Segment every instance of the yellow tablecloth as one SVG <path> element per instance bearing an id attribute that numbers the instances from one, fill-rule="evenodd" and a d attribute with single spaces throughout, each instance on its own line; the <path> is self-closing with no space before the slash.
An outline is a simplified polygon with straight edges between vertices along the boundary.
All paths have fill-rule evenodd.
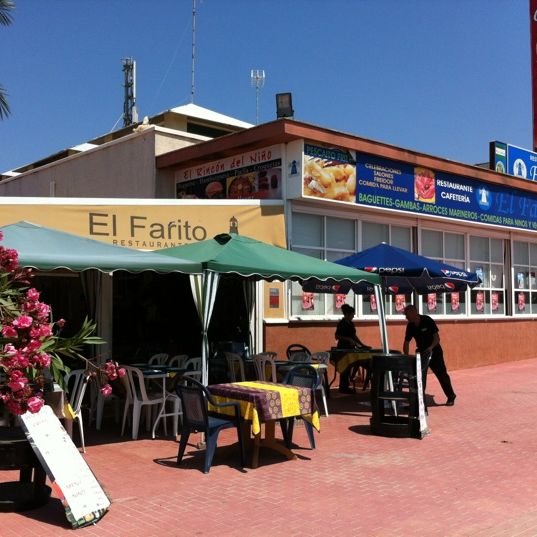
<path id="1" fill-rule="evenodd" d="M 310 389 L 268 382 L 254 381 L 214 385 L 208 387 L 217 403 L 231 402 L 238 402 L 240 406 L 241 416 L 252 423 L 252 431 L 254 435 L 260 434 L 262 422 L 297 416 L 302 416 L 311 423 L 319 432 L 320 428 L 319 414 L 313 406 L 313 397 Z M 217 408 L 210 405 L 208 410 L 233 415 L 233 409 L 225 408 Z"/>
<path id="2" fill-rule="evenodd" d="M 374 354 L 378 354 L 378 351 L 373 352 L 367 351 L 359 351 L 355 352 L 350 352 L 346 354 L 336 362 L 336 369 L 339 374 L 343 373 L 350 365 L 361 362 L 366 362 L 370 360 Z"/>

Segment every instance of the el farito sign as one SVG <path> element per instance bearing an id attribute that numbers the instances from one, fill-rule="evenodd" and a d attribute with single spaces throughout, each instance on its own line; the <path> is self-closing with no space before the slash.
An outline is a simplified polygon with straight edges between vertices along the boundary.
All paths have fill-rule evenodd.
<path id="1" fill-rule="evenodd" d="M 176 204 L 114 205 L 39 203 L 10 204 L 0 198 L 0 226 L 15 223 L 22 220 L 120 246 L 146 250 L 152 250 L 182 245 L 212 238 L 218 234 L 233 231 L 282 247 L 286 247 L 283 203 L 273 201 L 240 201 L 236 202 L 182 201 Z"/>

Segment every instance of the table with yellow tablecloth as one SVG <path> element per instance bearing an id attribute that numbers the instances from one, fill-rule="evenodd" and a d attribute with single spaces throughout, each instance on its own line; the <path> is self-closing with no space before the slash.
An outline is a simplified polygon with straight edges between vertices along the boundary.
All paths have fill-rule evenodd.
<path id="1" fill-rule="evenodd" d="M 364 365 L 368 365 L 371 359 L 374 354 L 378 354 L 378 350 L 373 351 L 369 350 L 367 351 L 356 351 L 348 352 L 339 359 L 335 365 L 337 372 L 341 374 L 350 366 L 354 364 L 358 364 L 363 363 Z"/>
<path id="2" fill-rule="evenodd" d="M 216 402 L 220 403 L 235 402 L 239 403 L 242 418 L 250 423 L 255 445 L 252 466 L 257 467 L 259 447 L 266 447 L 277 450 L 291 459 L 296 458 L 296 455 L 282 444 L 276 441 L 274 435 L 276 421 L 296 416 L 300 416 L 307 420 L 319 431 L 320 427 L 319 415 L 315 406 L 315 399 L 311 389 L 307 388 L 263 381 L 252 381 L 212 385 L 208 387 Z M 209 411 L 233 412 L 233 410 L 209 407 Z M 261 423 L 265 423 L 265 438 L 261 438 Z"/>

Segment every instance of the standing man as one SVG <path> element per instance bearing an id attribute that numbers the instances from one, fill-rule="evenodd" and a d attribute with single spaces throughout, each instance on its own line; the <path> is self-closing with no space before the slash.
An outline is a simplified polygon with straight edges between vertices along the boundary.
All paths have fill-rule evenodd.
<path id="1" fill-rule="evenodd" d="M 440 344 L 440 339 L 438 327 L 433 319 L 426 315 L 420 315 L 414 305 L 407 305 L 403 311 L 408 322 L 403 345 L 403 354 L 409 354 L 409 342 L 414 338 L 416 343 L 416 351 L 420 353 L 422 361 L 423 383 L 423 391 L 425 395 L 425 390 L 428 365 L 436 376 L 447 398 L 446 406 L 453 406 L 455 401 L 456 395 L 453 390 L 450 378 L 445 365 L 442 348 Z"/>

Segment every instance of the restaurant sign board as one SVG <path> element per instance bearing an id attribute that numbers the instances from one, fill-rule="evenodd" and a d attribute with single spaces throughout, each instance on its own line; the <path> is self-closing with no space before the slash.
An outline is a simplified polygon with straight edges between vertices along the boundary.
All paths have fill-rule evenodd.
<path id="1" fill-rule="evenodd" d="M 274 200 L 144 200 L 139 203 L 126 199 L 93 199 L 76 201 L 71 198 L 14 198 L 0 197 L 0 226 L 11 224 L 24 220 L 37 224 L 112 244 L 143 250 L 152 250 L 183 245 L 209 239 L 219 234 L 234 231 L 277 246 L 286 247 L 283 202 Z"/>
<path id="2" fill-rule="evenodd" d="M 490 167 L 498 172 L 505 173 L 524 179 L 532 181 L 537 181 L 537 153 L 515 146 L 501 142 L 495 141 L 490 143 Z"/>
<path id="3" fill-rule="evenodd" d="M 184 169 L 180 169 L 175 172 L 176 190 L 176 198 L 181 199 L 282 199 L 282 161 L 280 145 L 274 145 L 225 158 Z"/>
<path id="4" fill-rule="evenodd" d="M 447 173 L 423 167 L 361 153 L 357 153 L 356 176 L 356 204 L 423 215 L 460 220 L 481 224 L 501 226 L 532 231 L 537 231 L 537 194 L 477 180 L 469 177 Z"/>

